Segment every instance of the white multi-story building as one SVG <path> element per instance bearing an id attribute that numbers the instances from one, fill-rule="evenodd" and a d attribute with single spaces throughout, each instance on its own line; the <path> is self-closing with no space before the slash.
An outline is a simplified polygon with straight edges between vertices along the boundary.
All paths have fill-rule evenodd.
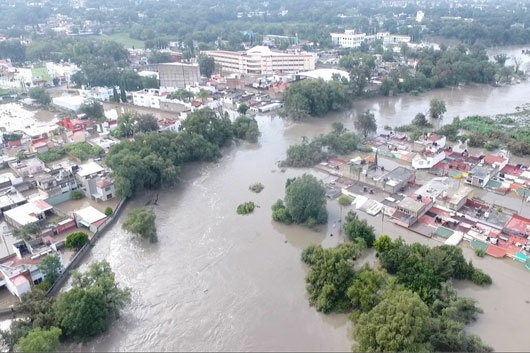
<path id="1" fill-rule="evenodd" d="M 290 54 L 275 52 L 264 46 L 257 46 L 247 51 L 238 52 L 218 50 L 214 51 L 203 51 L 204 54 L 214 58 L 216 64 L 220 66 L 224 72 L 238 73 L 243 74 L 264 74 L 269 75 L 280 72 L 287 73 L 296 73 L 315 69 L 315 55 L 307 53 Z"/>
<path id="2" fill-rule="evenodd" d="M 133 104 L 139 106 L 151 108 L 160 109 L 160 100 L 165 97 L 162 97 L 159 89 L 144 89 L 139 91 L 132 93 L 133 100 Z"/>
<path id="3" fill-rule="evenodd" d="M 330 33 L 332 41 L 335 45 L 338 45 L 343 48 L 352 48 L 359 47 L 366 39 L 366 33 L 355 33 L 355 30 L 345 30 L 345 33 Z"/>
<path id="4" fill-rule="evenodd" d="M 86 99 L 92 100 L 105 101 L 110 101 L 113 97 L 113 89 L 108 87 L 94 87 L 87 89 L 83 88 L 79 90 L 80 96 Z"/>
<path id="5" fill-rule="evenodd" d="M 368 35 L 365 33 L 355 33 L 355 30 L 347 30 L 343 33 L 331 33 L 332 42 L 337 45 L 343 48 L 355 48 L 360 46 L 364 42 L 372 42 L 376 40 L 381 40 L 385 46 L 392 45 L 398 45 L 402 43 L 408 43 L 412 40 L 410 36 L 402 35 L 392 34 L 388 32 L 380 32 L 374 35 Z"/>

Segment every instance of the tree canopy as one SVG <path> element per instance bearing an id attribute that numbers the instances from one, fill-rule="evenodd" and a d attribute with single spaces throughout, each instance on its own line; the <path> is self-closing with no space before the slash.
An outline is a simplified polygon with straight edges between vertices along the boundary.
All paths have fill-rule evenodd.
<path id="1" fill-rule="evenodd" d="M 122 228 L 141 237 L 142 238 L 148 240 L 152 243 L 154 243 L 158 241 L 155 222 L 156 217 L 155 213 L 151 210 L 144 208 L 137 208 L 129 211 L 127 218 L 123 224 Z"/>
<path id="2" fill-rule="evenodd" d="M 355 128 L 358 130 L 365 139 L 371 134 L 377 132 L 377 126 L 374 114 L 368 110 L 359 116 L 358 116 L 354 123 Z"/>
<path id="3" fill-rule="evenodd" d="M 286 187 L 285 204 L 286 209 L 295 223 L 323 224 L 327 222 L 327 217 L 325 189 L 322 183 L 313 176 L 305 173 L 304 175 L 294 180 Z"/>
<path id="4" fill-rule="evenodd" d="M 15 347 L 15 352 L 55 352 L 59 351 L 60 345 L 59 339 L 62 333 L 61 329 L 56 327 L 52 327 L 46 330 L 42 330 L 41 328 L 36 328 L 28 332 L 28 334 L 19 340 Z"/>
<path id="5" fill-rule="evenodd" d="M 34 87 L 29 90 L 29 94 L 30 98 L 34 99 L 36 102 L 42 105 L 46 105 L 50 104 L 51 100 L 49 93 L 43 88 L 41 87 Z"/>

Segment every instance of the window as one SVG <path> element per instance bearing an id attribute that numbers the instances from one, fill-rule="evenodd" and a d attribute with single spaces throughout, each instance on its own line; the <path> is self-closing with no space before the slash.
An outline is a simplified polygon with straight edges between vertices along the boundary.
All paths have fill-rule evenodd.
<path id="1" fill-rule="evenodd" d="M 106 187 L 105 190 L 106 191 L 112 190 L 111 189 L 110 185 L 109 187 Z"/>

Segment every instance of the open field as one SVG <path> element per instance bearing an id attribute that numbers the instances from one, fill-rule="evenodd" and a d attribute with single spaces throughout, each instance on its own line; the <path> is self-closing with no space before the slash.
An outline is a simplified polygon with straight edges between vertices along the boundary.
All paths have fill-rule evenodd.
<path id="1" fill-rule="evenodd" d="M 115 33 L 111 35 L 95 35 L 87 37 L 91 39 L 101 40 L 105 40 L 114 41 L 121 44 L 127 48 L 131 48 L 144 49 L 144 42 L 140 40 L 134 39 L 129 37 L 128 33 Z"/>

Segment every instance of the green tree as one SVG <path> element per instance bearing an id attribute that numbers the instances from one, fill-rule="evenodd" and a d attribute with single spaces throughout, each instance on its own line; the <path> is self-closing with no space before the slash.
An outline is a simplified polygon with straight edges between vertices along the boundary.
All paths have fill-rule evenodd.
<path id="1" fill-rule="evenodd" d="M 208 98 L 210 94 L 210 92 L 208 90 L 204 89 L 200 89 L 199 94 L 198 92 L 197 96 L 201 101 L 204 105 L 206 103 Z"/>
<path id="2" fill-rule="evenodd" d="M 338 200 L 339 205 L 343 207 L 351 205 L 352 201 L 353 200 L 349 197 L 345 195 L 341 195 Z"/>
<path id="3" fill-rule="evenodd" d="M 234 136 L 239 139 L 243 139 L 253 143 L 257 142 L 259 137 L 260 133 L 257 121 L 253 118 L 250 118 L 244 115 L 237 117 L 232 125 L 234 132 Z"/>
<path id="4" fill-rule="evenodd" d="M 15 347 L 15 352 L 57 352 L 60 347 L 60 343 L 59 339 L 62 333 L 61 329 L 56 327 L 52 327 L 47 330 L 43 330 L 40 328 L 36 328 L 28 332 L 26 336 L 21 338 L 18 342 Z"/>
<path id="5" fill-rule="evenodd" d="M 368 248 L 372 247 L 375 241 L 375 236 L 373 227 L 369 225 L 366 220 L 360 220 L 357 215 L 354 211 L 349 211 L 345 219 L 344 230 L 346 234 L 350 240 L 354 240 L 358 238 L 363 238 Z"/>
<path id="6" fill-rule="evenodd" d="M 359 116 L 358 116 L 354 123 L 355 128 L 358 130 L 365 139 L 371 134 L 377 132 L 377 125 L 374 114 L 368 110 Z"/>
<path id="7" fill-rule="evenodd" d="M 86 103 L 81 104 L 80 109 L 81 114 L 85 114 L 87 118 L 92 119 L 100 119 L 105 118 L 103 105 L 100 103 L 94 100 L 91 101 Z"/>
<path id="8" fill-rule="evenodd" d="M 56 281 L 59 276 L 61 272 L 63 267 L 60 259 L 58 255 L 49 255 L 44 258 L 38 266 L 39 270 L 41 271 L 44 276 L 45 280 L 51 285 Z"/>
<path id="9" fill-rule="evenodd" d="M 152 243 L 157 242 L 157 238 L 156 227 L 155 222 L 156 216 L 153 211 L 143 208 L 137 208 L 130 211 L 125 222 L 123 223 L 122 228 L 143 238 L 148 240 Z"/>
<path id="10" fill-rule="evenodd" d="M 204 108 L 195 111 L 189 115 L 187 119 L 182 123 L 181 128 L 184 131 L 188 133 L 195 133 L 201 135 L 209 141 L 214 143 L 220 147 L 228 145 L 232 141 L 233 135 L 233 129 L 229 118 L 225 116 L 219 116 L 216 112 L 209 108 Z"/>
<path id="11" fill-rule="evenodd" d="M 205 75 L 204 76 L 209 78 L 214 73 L 215 69 L 215 62 L 213 58 L 206 55 L 200 55 L 198 61 L 201 75 Z"/>
<path id="12" fill-rule="evenodd" d="M 445 102 L 443 100 L 437 99 L 432 99 L 430 103 L 430 109 L 429 111 L 431 118 L 436 119 L 441 118 L 446 111 L 447 111 Z"/>
<path id="13" fill-rule="evenodd" d="M 157 51 L 155 51 L 150 54 L 148 58 L 148 62 L 151 64 L 166 63 L 174 62 L 175 58 L 172 57 L 170 53 Z"/>
<path id="14" fill-rule="evenodd" d="M 107 216 L 111 216 L 113 212 L 112 208 L 110 207 L 106 207 L 104 211 L 104 214 Z"/>
<path id="15" fill-rule="evenodd" d="M 355 351 L 366 352 L 423 352 L 432 350 L 429 340 L 430 329 L 432 322 L 427 305 L 421 300 L 417 294 L 407 290 L 390 292 L 383 300 L 367 313 L 361 314 L 354 328 L 354 338 L 356 342 Z"/>
<path id="16" fill-rule="evenodd" d="M 274 221 L 285 224 L 290 224 L 293 222 L 292 218 L 281 199 L 279 199 L 276 203 L 271 206 L 272 212 L 272 217 Z"/>
<path id="17" fill-rule="evenodd" d="M 494 56 L 495 61 L 501 66 L 504 66 L 508 58 L 506 54 L 502 53 Z"/>
<path id="18" fill-rule="evenodd" d="M 422 113 L 418 113 L 415 117 L 412 122 L 413 125 L 420 127 L 427 127 L 429 124 L 424 114 Z"/>
<path id="19" fill-rule="evenodd" d="M 91 263 L 87 271 L 84 272 L 72 271 L 72 287 L 75 288 L 94 292 L 103 299 L 106 313 L 110 317 L 118 317 L 120 312 L 130 300 L 130 288 L 120 288 L 115 279 L 115 275 L 107 261 L 104 260 Z"/>
<path id="20" fill-rule="evenodd" d="M 158 122 L 154 115 L 150 114 L 139 114 L 135 117 L 134 124 L 134 132 L 137 133 L 144 133 L 153 131 L 157 131 L 159 129 Z"/>
<path id="21" fill-rule="evenodd" d="M 285 204 L 287 210 L 295 223 L 305 223 L 310 221 L 322 224 L 327 222 L 327 216 L 325 190 L 323 184 L 311 175 L 305 174 L 289 184 L 286 189 Z"/>
<path id="22" fill-rule="evenodd" d="M 243 103 L 242 105 L 241 103 L 237 109 L 237 112 L 242 115 L 246 115 L 247 111 L 249 110 L 249 106 Z"/>
<path id="23" fill-rule="evenodd" d="M 63 293 L 59 296 L 54 304 L 54 309 L 58 324 L 65 336 L 70 339 L 80 342 L 84 342 L 106 331 L 107 327 L 107 314 L 104 300 L 96 291 L 75 288 Z"/>
<path id="24" fill-rule="evenodd" d="M 363 312 L 368 312 L 378 304 L 383 298 L 386 293 L 391 287 L 391 279 L 386 273 L 365 267 L 360 271 L 356 273 L 353 281 L 347 291 L 347 295 L 351 302 L 354 309 Z"/>
<path id="25" fill-rule="evenodd" d="M 120 97 L 116 88 L 116 86 L 113 86 L 113 101 L 117 103 L 121 102 L 120 101 Z"/>
<path id="26" fill-rule="evenodd" d="M 83 232 L 75 232 L 67 236 L 65 246 L 72 249 L 78 250 L 82 248 L 83 246 L 89 242 L 89 238 L 87 234 Z"/>
<path id="27" fill-rule="evenodd" d="M 386 50 L 385 50 L 382 56 L 382 60 L 386 62 L 390 62 L 394 61 L 394 54 L 392 49 L 388 49 Z"/>
<path id="28" fill-rule="evenodd" d="M 34 99 L 39 104 L 47 106 L 51 101 L 50 95 L 49 94 L 44 88 L 40 87 L 34 87 L 29 90 L 29 94 L 30 98 Z"/>
<path id="29" fill-rule="evenodd" d="M 347 243 L 341 244 L 335 248 L 324 249 L 319 245 L 313 245 L 305 249 L 302 253 L 302 260 L 311 267 L 306 280 L 310 303 L 319 311 L 326 313 L 334 312 L 342 312 L 351 308 L 351 303 L 346 294 L 347 291 L 353 280 L 354 276 L 353 264 L 355 260 L 362 252 L 365 247 L 364 241 L 353 243 Z"/>

